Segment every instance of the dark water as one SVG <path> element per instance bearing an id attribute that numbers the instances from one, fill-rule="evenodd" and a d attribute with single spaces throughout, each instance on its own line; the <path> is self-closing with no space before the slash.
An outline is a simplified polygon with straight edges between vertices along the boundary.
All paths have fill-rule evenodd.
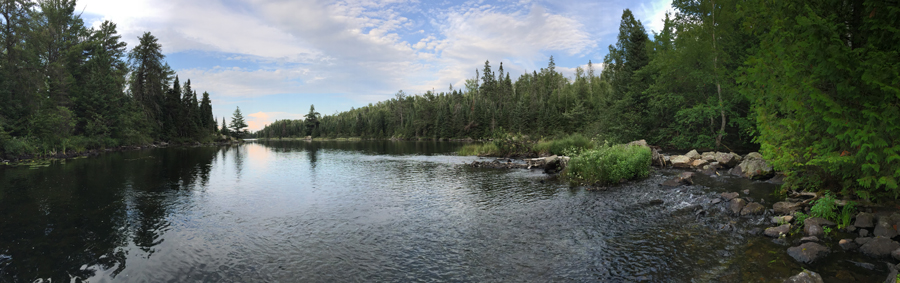
<path id="1" fill-rule="evenodd" d="M 572 188 L 537 171 L 478 169 L 460 165 L 479 158 L 451 155 L 461 144 L 442 142 L 292 142 L 256 142 L 239 146 L 158 149 L 106 154 L 96 157 L 58 162 L 45 167 L 0 168 L 0 282 L 66 281 L 181 282 L 189 281 L 264 282 L 500 281 L 703 282 L 777 282 L 806 268 L 821 272 L 832 281 L 864 281 L 885 276 L 884 264 L 876 261 L 877 269 L 843 268 L 847 260 L 872 261 L 838 253 L 816 266 L 799 266 L 784 253 L 786 246 L 740 231 L 767 226 L 763 217 L 740 219 L 725 216 L 722 207 L 708 204 L 721 191 L 751 190 L 751 198 L 773 202 L 776 185 L 733 178 L 699 178 L 701 185 L 676 189 L 661 189 L 658 184 L 678 171 L 654 171 L 648 179 L 599 191 Z M 698 203 L 708 214 L 695 216 Z"/>

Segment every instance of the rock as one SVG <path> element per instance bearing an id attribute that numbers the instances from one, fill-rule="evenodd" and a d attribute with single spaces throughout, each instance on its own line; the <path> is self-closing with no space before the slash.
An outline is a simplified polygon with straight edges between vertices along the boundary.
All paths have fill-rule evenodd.
<path id="1" fill-rule="evenodd" d="M 859 237 L 868 237 L 869 235 L 869 231 L 865 229 L 860 229 L 858 233 L 859 235 Z"/>
<path id="2" fill-rule="evenodd" d="M 888 268 L 890 272 L 884 282 L 885 283 L 895 283 L 897 282 L 898 274 L 900 271 L 898 271 L 897 267 L 888 263 Z"/>
<path id="3" fill-rule="evenodd" d="M 703 152 L 701 155 L 700 159 L 708 162 L 712 162 L 716 161 L 716 159 L 715 152 Z"/>
<path id="4" fill-rule="evenodd" d="M 740 169 L 740 165 L 736 166 L 729 171 L 729 174 L 736 176 L 742 176 L 743 173 L 741 167 Z"/>
<path id="5" fill-rule="evenodd" d="M 853 250 L 854 250 L 858 248 L 858 244 L 853 241 L 854 240 L 848 239 L 842 239 L 839 241 L 839 245 L 843 248 L 842 249 L 846 251 Z"/>
<path id="6" fill-rule="evenodd" d="M 858 228 L 852 225 L 847 225 L 849 226 L 845 227 L 845 231 L 848 233 L 852 233 L 856 231 L 857 229 Z"/>
<path id="7" fill-rule="evenodd" d="M 821 226 L 813 224 L 808 224 L 804 225 L 804 233 L 808 236 L 824 236 L 824 230 Z"/>
<path id="8" fill-rule="evenodd" d="M 660 205 L 664 203 L 664 201 L 663 200 L 655 199 L 656 200 L 651 200 L 649 203 L 649 205 L 653 206 L 656 205 Z"/>
<path id="9" fill-rule="evenodd" d="M 728 192 L 724 193 L 721 193 L 721 195 L 724 199 L 726 201 L 730 201 L 735 198 L 739 196 L 739 193 L 735 192 Z"/>
<path id="10" fill-rule="evenodd" d="M 730 168 L 735 166 L 739 164 L 739 160 L 735 158 L 735 154 L 731 153 L 726 153 L 718 152 L 715 154 L 715 158 L 716 162 L 718 162 L 720 166 L 722 166 L 726 168 Z"/>
<path id="11" fill-rule="evenodd" d="M 707 166 L 712 169 L 717 169 L 721 168 L 721 164 L 718 162 L 712 161 L 714 162 L 710 162 Z"/>
<path id="12" fill-rule="evenodd" d="M 776 227 L 772 227 L 765 229 L 764 234 L 765 235 L 770 237 L 774 237 L 776 238 L 789 233 L 791 228 L 791 224 L 784 224 Z"/>
<path id="13" fill-rule="evenodd" d="M 830 252 L 828 248 L 820 244 L 812 242 L 808 242 L 795 247 L 788 248 L 787 253 L 798 262 L 809 264 L 827 256 Z"/>
<path id="14" fill-rule="evenodd" d="M 758 203 L 754 202 L 748 204 L 740 211 L 740 215 L 742 216 L 750 214 L 760 214 L 764 212 L 765 211 L 765 207 Z"/>
<path id="15" fill-rule="evenodd" d="M 651 165 L 656 166 L 663 167 L 665 166 L 667 161 L 666 160 L 662 154 L 660 154 L 658 150 L 654 148 L 651 148 L 651 154 L 652 160 Z"/>
<path id="16" fill-rule="evenodd" d="M 752 152 L 748 154 L 744 157 L 744 159 L 745 161 L 751 159 L 755 159 L 762 160 L 763 158 L 761 154 L 757 152 Z"/>
<path id="17" fill-rule="evenodd" d="M 742 191 L 744 193 L 742 194 L 748 195 L 750 194 L 750 190 L 748 189 L 746 189 Z"/>
<path id="18" fill-rule="evenodd" d="M 808 236 L 800 239 L 800 243 L 815 242 L 821 242 L 818 237 L 814 236 Z"/>
<path id="19" fill-rule="evenodd" d="M 761 159 L 747 158 L 737 166 L 741 168 L 741 176 L 752 179 L 764 179 L 770 177 L 774 175 L 774 171 L 772 167 L 768 163 Z"/>
<path id="20" fill-rule="evenodd" d="M 788 215 L 786 216 L 776 216 L 771 218 L 772 222 L 777 224 L 790 223 L 792 222 L 793 218 L 793 216 Z"/>
<path id="21" fill-rule="evenodd" d="M 897 232 L 893 225 L 892 217 L 879 217 L 876 225 L 874 231 L 874 236 L 878 237 L 879 236 L 887 238 L 892 238 L 897 236 Z"/>
<path id="22" fill-rule="evenodd" d="M 787 202 L 776 202 L 773 206 L 773 207 L 775 214 L 782 215 L 787 215 L 799 210 L 800 207 L 799 204 Z"/>
<path id="23" fill-rule="evenodd" d="M 670 157 L 670 162 L 674 168 L 690 168 L 691 164 L 691 158 L 683 155 L 675 155 Z"/>
<path id="24" fill-rule="evenodd" d="M 649 146 L 645 139 L 644 141 L 643 139 L 641 140 L 633 141 L 626 144 L 627 145 L 634 145 L 646 147 L 650 147 Z"/>
<path id="25" fill-rule="evenodd" d="M 895 250 L 900 249 L 900 243 L 884 237 L 875 237 L 865 243 L 861 245 L 860 250 L 865 255 L 875 258 L 880 258 L 889 256 Z"/>
<path id="26" fill-rule="evenodd" d="M 677 177 L 665 181 L 660 185 L 670 187 L 676 187 L 682 185 L 692 185 L 693 183 L 692 177 L 694 176 L 694 172 L 683 172 Z"/>
<path id="27" fill-rule="evenodd" d="M 874 216 L 873 214 L 864 212 L 859 212 L 861 213 L 857 214 L 856 219 L 853 225 L 854 226 L 860 228 L 872 228 L 875 226 L 874 223 Z"/>
<path id="28" fill-rule="evenodd" d="M 695 150 L 691 150 L 691 151 L 684 155 L 693 160 L 698 159 L 702 156 Z"/>
<path id="29" fill-rule="evenodd" d="M 739 214 L 746 205 L 746 201 L 740 198 L 735 198 L 730 201 L 730 207 L 734 214 Z"/>
<path id="30" fill-rule="evenodd" d="M 869 237 L 859 237 L 861 238 L 856 238 L 854 241 L 860 246 L 867 244 L 869 242 L 875 238 Z"/>
<path id="31" fill-rule="evenodd" d="M 698 160 L 694 160 L 691 164 L 692 167 L 697 168 L 701 168 L 705 165 L 708 164 L 708 161 L 701 159 L 696 159 Z"/>
<path id="32" fill-rule="evenodd" d="M 723 200 L 720 198 L 715 198 L 710 201 L 710 203 L 714 205 L 719 203 Z"/>
<path id="33" fill-rule="evenodd" d="M 833 226 L 837 225 L 833 222 L 823 218 L 819 217 L 814 217 L 812 218 L 808 218 L 804 220 L 804 225 L 809 225 L 828 226 Z"/>
<path id="34" fill-rule="evenodd" d="M 824 283 L 823 278 L 818 274 L 812 271 L 807 270 L 803 270 L 802 272 L 783 281 L 785 283 Z"/>
<path id="35" fill-rule="evenodd" d="M 897 249 L 893 251 L 892 250 L 891 255 L 892 257 L 897 260 L 900 260 L 900 249 Z"/>
<path id="36" fill-rule="evenodd" d="M 701 170 L 700 169 L 700 173 L 705 175 L 712 176 L 716 176 L 717 174 L 716 170 L 712 168 L 708 168 L 710 166 L 703 166 L 707 168 L 705 168 Z"/>

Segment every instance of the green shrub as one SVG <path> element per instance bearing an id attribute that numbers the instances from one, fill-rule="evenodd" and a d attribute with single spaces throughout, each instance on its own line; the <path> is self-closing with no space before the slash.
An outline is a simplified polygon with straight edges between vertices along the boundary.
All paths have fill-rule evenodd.
<path id="1" fill-rule="evenodd" d="M 542 141 L 536 144 L 533 148 L 534 151 L 541 154 L 558 155 L 564 155 L 573 149 L 579 150 L 582 149 L 592 149 L 595 147 L 593 142 L 588 138 L 576 133 L 577 134 L 570 135 L 563 138 L 546 141 Z"/>
<path id="2" fill-rule="evenodd" d="M 617 183 L 621 180 L 626 180 L 638 178 L 643 178 L 649 176 L 649 167 L 651 163 L 651 152 L 648 148 L 640 146 L 620 145 L 604 146 L 597 149 L 587 150 L 576 156 L 571 159 L 564 173 L 565 177 L 575 184 L 599 184 L 604 185 Z"/>
<path id="3" fill-rule="evenodd" d="M 834 197 L 831 193 L 826 193 L 823 197 L 815 201 L 813 205 L 810 209 L 810 215 L 813 217 L 819 217 L 834 221 L 838 217 L 835 211 L 837 208 Z"/>

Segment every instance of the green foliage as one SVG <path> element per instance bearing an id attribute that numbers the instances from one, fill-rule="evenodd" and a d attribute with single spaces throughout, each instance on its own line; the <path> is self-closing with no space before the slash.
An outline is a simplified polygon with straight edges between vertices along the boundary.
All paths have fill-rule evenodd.
<path id="1" fill-rule="evenodd" d="M 794 231 L 792 233 L 797 234 L 795 233 L 800 233 L 801 230 L 804 222 L 807 219 L 811 216 L 801 212 L 797 212 L 793 215 L 795 216 L 794 223 L 796 223 L 799 225 L 795 225 Z"/>
<path id="2" fill-rule="evenodd" d="M 649 174 L 649 169 L 651 161 L 651 152 L 648 148 L 640 146 L 620 145 L 608 146 L 604 145 L 596 149 L 585 151 L 571 159 L 563 174 L 568 179 L 574 184 L 595 184 L 604 185 L 615 184 L 623 180 L 628 180 L 638 178 L 646 178 Z"/>
<path id="3" fill-rule="evenodd" d="M 594 143 L 588 138 L 577 133 L 558 139 L 538 142 L 534 147 L 534 151 L 540 154 L 557 155 L 571 155 L 568 153 L 575 153 L 581 150 L 594 148 Z"/>
<path id="4" fill-rule="evenodd" d="M 856 203 L 851 201 L 847 201 L 849 202 L 842 208 L 837 220 L 838 228 L 841 229 L 850 225 L 852 218 L 856 211 L 855 207 Z"/>
<path id="5" fill-rule="evenodd" d="M 245 128 L 248 126 L 244 120 L 243 116 L 238 106 L 235 111 L 231 120 L 230 127 L 230 132 L 234 137 L 238 138 L 242 138 L 245 136 L 246 132 Z"/>
<path id="6" fill-rule="evenodd" d="M 900 53 L 896 43 L 900 41 L 900 7 L 889 2 L 871 0 L 854 2 L 830 1 L 807 2 L 761 1 L 745 6 L 754 17 L 746 23 L 762 41 L 741 71 L 745 74 L 740 80 L 741 90 L 753 103 L 759 134 L 756 139 L 761 145 L 763 154 L 777 170 L 786 171 L 788 188 L 822 188 L 869 198 L 871 192 L 885 193 L 893 197 L 900 196 L 897 182 L 900 177 L 900 129 Z"/>
<path id="7" fill-rule="evenodd" d="M 812 207 L 810 209 L 810 215 L 813 217 L 819 217 L 834 221 L 837 220 L 837 206 L 835 202 L 834 196 L 830 193 L 826 193 L 824 196 L 814 202 Z"/>

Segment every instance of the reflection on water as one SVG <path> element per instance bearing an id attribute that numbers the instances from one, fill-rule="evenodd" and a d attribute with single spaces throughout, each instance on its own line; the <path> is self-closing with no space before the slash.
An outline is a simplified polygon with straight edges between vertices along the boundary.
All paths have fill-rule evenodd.
<path id="1" fill-rule="evenodd" d="M 234 146 L 160 149 L 106 154 L 99 157 L 71 160 L 40 169 L 0 168 L 0 281 L 69 280 L 173 282 L 192 281 L 311 281 L 315 282 L 446 281 L 712 281 L 733 282 L 762 273 L 776 280 L 797 273 L 801 268 L 786 261 L 784 270 L 747 264 L 741 250 L 749 239 L 699 226 L 693 214 L 680 212 L 701 197 L 715 193 L 702 186 L 662 191 L 656 185 L 673 172 L 654 172 L 650 178 L 607 191 L 589 192 L 550 180 L 539 171 L 478 169 L 461 165 L 479 158 L 453 156 L 460 143 L 434 142 L 337 142 L 271 141 Z M 753 183 L 730 189 L 766 190 L 765 184 Z M 658 198 L 664 205 L 651 204 Z M 712 184 L 722 180 L 705 180 Z"/>

